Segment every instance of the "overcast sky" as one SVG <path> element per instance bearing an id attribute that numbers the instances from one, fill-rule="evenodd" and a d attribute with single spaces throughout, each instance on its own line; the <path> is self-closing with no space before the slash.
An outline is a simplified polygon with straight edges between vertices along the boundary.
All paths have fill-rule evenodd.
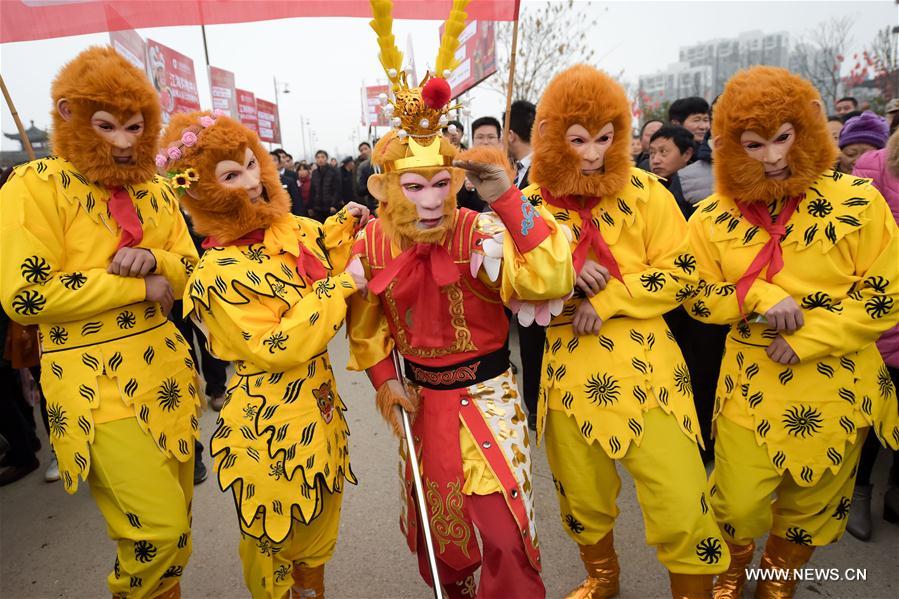
<path id="1" fill-rule="evenodd" d="M 302 152 L 300 120 L 308 119 L 317 139 L 314 145 L 341 156 L 355 152 L 356 142 L 368 133 L 360 126 L 361 112 L 360 87 L 364 82 L 370 85 L 385 80 L 377 58 L 376 38 L 364 18 L 302 18 L 235 25 L 217 25 L 206 27 L 210 64 L 236 73 L 237 87 L 249 90 L 264 99 L 274 101 L 273 76 L 289 85 L 290 93 L 280 95 L 283 146 L 298 158 Z M 576 8 L 599 21 L 591 42 L 600 67 L 614 74 L 623 71 L 625 80 L 636 82 L 638 76 L 655 72 L 678 60 L 678 47 L 716 38 L 732 37 L 749 30 L 768 32 L 784 31 L 798 36 L 821 21 L 845 15 L 855 18 L 850 55 L 866 46 L 880 27 L 898 24 L 895 0 L 787 1 L 722 1 L 576 2 Z M 49 85 L 55 73 L 65 62 L 89 46 L 108 43 L 108 33 L 0 45 L 0 71 L 27 128 L 29 119 L 43 129 L 49 124 Z M 153 39 L 193 58 L 202 106 L 209 107 L 210 99 L 200 27 L 174 27 L 137 30 L 142 37 Z M 440 21 L 394 21 L 394 33 L 403 52 L 408 34 L 412 36 L 416 63 L 420 71 L 435 59 Z M 499 115 L 504 108 L 504 98 L 491 90 L 477 89 L 470 95 L 472 116 Z M 6 103 L 2 107 L 2 131 L 12 134 L 16 130 Z M 524 1 L 522 11 L 536 10 L 545 3 Z M 3 150 L 17 149 L 18 143 L 2 138 Z"/>

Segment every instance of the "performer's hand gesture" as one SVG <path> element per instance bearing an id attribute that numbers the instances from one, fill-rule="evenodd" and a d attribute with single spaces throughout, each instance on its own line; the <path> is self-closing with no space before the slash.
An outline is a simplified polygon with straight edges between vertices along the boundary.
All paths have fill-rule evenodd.
<path id="1" fill-rule="evenodd" d="M 394 434 L 401 438 L 403 434 L 401 415 L 396 408 L 401 408 L 407 411 L 411 415 L 415 413 L 417 409 L 417 397 L 409 397 L 400 381 L 396 379 L 391 379 L 386 382 L 378 389 L 376 400 L 378 409 L 384 419 L 392 426 Z"/>
<path id="2" fill-rule="evenodd" d="M 610 271 L 593 260 L 587 259 L 577 277 L 576 286 L 582 290 L 588 297 L 592 297 L 605 288 L 611 276 Z"/>
<path id="3" fill-rule="evenodd" d="M 594 309 L 589 300 L 582 300 L 575 312 L 572 323 L 575 335 L 598 335 L 603 322 Z"/>
<path id="4" fill-rule="evenodd" d="M 791 297 L 787 297 L 768 310 L 764 315 L 770 326 L 780 332 L 784 331 L 792 333 L 802 327 L 804 323 L 804 319 L 802 310 L 795 300 Z"/>
<path id="5" fill-rule="evenodd" d="M 143 248 L 122 247 L 116 253 L 107 269 L 107 273 L 128 277 L 143 277 L 156 269 L 156 260 L 153 254 L 150 250 Z"/>
<path id="6" fill-rule="evenodd" d="M 508 191 L 512 184 L 503 165 L 465 160 L 454 160 L 453 166 L 466 170 L 467 180 L 473 185 L 481 198 L 490 205 Z"/>
<path id="7" fill-rule="evenodd" d="M 145 301 L 156 302 L 160 304 L 165 315 L 171 311 L 174 300 L 173 290 L 171 285 L 165 277 L 161 275 L 151 275 L 144 278 L 146 291 L 145 296 Z"/>
<path id="8" fill-rule="evenodd" d="M 361 228 L 364 227 L 370 218 L 370 211 L 367 207 L 353 201 L 346 203 L 345 208 L 350 215 L 356 219 L 357 223 L 357 228 Z"/>
<path id="9" fill-rule="evenodd" d="M 799 358 L 792 348 L 788 344 L 784 337 L 779 335 L 774 340 L 767 348 L 766 353 L 770 359 L 777 363 L 784 365 L 791 365 L 799 363 Z"/>
<path id="10" fill-rule="evenodd" d="M 358 292 L 360 292 L 364 297 L 367 293 L 367 284 L 368 282 L 365 276 L 364 269 L 359 258 L 355 256 L 346 267 L 346 272 L 350 274 L 356 286 Z"/>

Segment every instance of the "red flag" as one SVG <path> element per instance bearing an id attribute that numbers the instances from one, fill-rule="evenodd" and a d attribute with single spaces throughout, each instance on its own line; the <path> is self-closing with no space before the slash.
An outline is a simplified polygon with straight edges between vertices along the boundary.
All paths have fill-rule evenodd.
<path id="1" fill-rule="evenodd" d="M 178 2 L 160 2 L 156 0 L 4 0 L 0 22 L 0 43 L 34 40 L 119 30 L 169 26 L 227 24 L 300 17 L 372 17 L 369 0 L 235 0 L 224 2 L 213 0 L 185 0 Z M 393 17 L 399 19 L 419 19 L 444 20 L 450 12 L 453 0 L 394 0 Z M 518 17 L 518 0 L 472 0 L 466 9 L 469 19 L 496 21 L 511 21 Z"/>

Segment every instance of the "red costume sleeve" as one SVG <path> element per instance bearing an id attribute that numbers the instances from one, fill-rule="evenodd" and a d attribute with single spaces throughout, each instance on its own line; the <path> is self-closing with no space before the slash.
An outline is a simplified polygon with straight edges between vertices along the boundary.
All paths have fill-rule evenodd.
<path id="1" fill-rule="evenodd" d="M 513 185 L 496 201 L 491 206 L 503 222 L 507 229 L 520 253 L 525 253 L 535 248 L 549 236 L 551 232 L 549 227 L 545 221 L 528 201 L 519 189 Z"/>

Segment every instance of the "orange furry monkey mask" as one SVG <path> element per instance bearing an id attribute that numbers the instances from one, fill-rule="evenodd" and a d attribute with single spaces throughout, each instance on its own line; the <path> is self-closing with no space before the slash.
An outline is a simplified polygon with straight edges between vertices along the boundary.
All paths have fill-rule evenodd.
<path id="1" fill-rule="evenodd" d="M 402 248 L 415 243 L 440 243 L 453 225 L 456 208 L 456 194 L 464 183 L 465 174 L 463 170 L 448 165 L 456 155 L 456 149 L 445 137 L 439 137 L 439 152 L 444 166 L 418 166 L 407 168 L 397 168 L 396 163 L 412 156 L 408 140 L 398 137 L 396 131 L 391 131 L 378 141 L 373 152 L 372 163 L 383 171 L 368 178 L 368 189 L 379 202 L 378 217 L 387 235 L 397 240 Z M 443 206 L 444 219 L 439 226 L 423 230 L 418 226 L 419 218 L 415 204 L 404 195 L 400 180 L 403 173 L 416 173 L 429 180 L 442 171 L 448 171 L 451 176 L 450 190 Z"/>
<path id="2" fill-rule="evenodd" d="M 631 106 L 623 88 L 609 76 L 591 66 L 580 64 L 572 67 L 556 75 L 549 83 L 538 104 L 531 141 L 533 153 L 530 178 L 557 196 L 567 195 L 601 197 L 616 193 L 627 183 L 632 163 L 630 152 L 631 138 Z M 566 139 L 566 132 L 571 126 L 580 124 L 591 134 L 595 134 L 610 122 L 614 129 L 613 140 L 604 155 L 602 172 L 586 175 L 581 172 L 581 159 Z"/>
<path id="3" fill-rule="evenodd" d="M 716 191 L 738 200 L 766 202 L 786 196 L 795 196 L 805 191 L 826 170 L 833 167 L 837 151 L 828 132 L 820 95 L 811 83 L 785 69 L 772 67 L 754 67 L 737 73 L 729 80 L 715 105 L 712 132 L 714 140 L 714 174 Z M 749 156 L 741 143 L 741 137 L 744 132 L 752 132 L 767 140 L 773 137 L 784 123 L 793 124 L 796 138 L 785 157 L 791 173 L 786 180 L 773 180 L 766 177 L 763 163 Z"/>
<path id="4" fill-rule="evenodd" d="M 92 47 L 80 54 L 60 70 L 51 86 L 51 95 L 54 103 L 52 141 L 53 152 L 71 163 L 91 181 L 108 186 L 120 186 L 131 185 L 151 180 L 155 175 L 154 156 L 161 123 L 161 113 L 158 96 L 145 74 L 109 47 Z M 125 123 L 137 113 L 143 116 L 143 129 L 132 148 L 132 159 L 128 164 L 117 163 L 113 157 L 113 146 L 96 132 L 92 124 L 92 118 L 99 110 L 109 113 L 121 123 Z M 59 108 L 61 101 L 65 101 L 68 111 L 68 118 L 64 117 Z"/>
<path id="5" fill-rule="evenodd" d="M 290 212 L 290 200 L 282 187 L 276 167 L 255 133 L 229 117 L 208 112 L 175 113 L 163 134 L 157 166 L 170 174 L 174 188 L 182 192 L 181 200 L 193 220 L 194 229 L 201 234 L 215 238 L 220 243 L 229 243 L 255 230 L 267 228 L 278 219 Z M 221 184 L 215 170 L 222 161 L 232 161 L 241 165 L 250 165 L 243 177 L 247 183 L 232 187 Z M 248 148 L 252 154 L 251 161 L 247 162 Z M 260 194 L 251 199 L 250 191 Z"/>

